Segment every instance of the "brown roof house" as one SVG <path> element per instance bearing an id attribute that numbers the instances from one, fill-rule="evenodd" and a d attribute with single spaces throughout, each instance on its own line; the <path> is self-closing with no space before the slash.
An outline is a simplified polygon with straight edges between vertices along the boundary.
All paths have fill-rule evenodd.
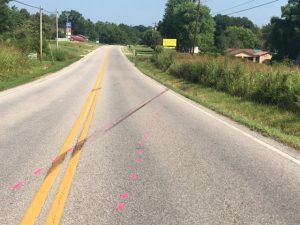
<path id="1" fill-rule="evenodd" d="M 230 48 L 225 51 L 225 54 L 228 55 L 234 56 L 240 58 L 250 60 L 257 63 L 262 63 L 266 61 L 267 60 L 271 60 L 272 58 L 272 54 L 266 51 L 259 50 L 253 49 L 240 49 Z"/>

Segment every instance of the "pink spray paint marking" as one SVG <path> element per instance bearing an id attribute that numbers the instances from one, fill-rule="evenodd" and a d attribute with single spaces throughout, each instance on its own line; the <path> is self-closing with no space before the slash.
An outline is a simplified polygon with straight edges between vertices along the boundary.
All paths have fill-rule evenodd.
<path id="1" fill-rule="evenodd" d="M 12 187 L 12 190 L 16 191 L 17 190 L 21 188 L 21 187 L 25 182 L 26 181 L 21 181 L 17 183 Z"/>
<path id="2" fill-rule="evenodd" d="M 43 170 L 44 172 L 45 168 L 41 168 L 37 170 L 34 172 L 34 175 L 39 175 Z"/>
<path id="3" fill-rule="evenodd" d="M 142 159 L 140 158 L 136 158 L 135 162 L 139 164 L 140 163 L 142 162 Z"/>
<path id="4" fill-rule="evenodd" d="M 127 194 L 129 193 L 125 192 L 121 195 L 121 197 L 123 200 L 127 199 L 129 195 Z"/>
<path id="5" fill-rule="evenodd" d="M 144 150 L 142 149 L 141 148 L 138 152 L 139 155 L 143 155 L 144 154 Z"/>
<path id="6" fill-rule="evenodd" d="M 141 141 L 139 145 L 140 145 L 141 148 L 144 148 L 145 146 L 145 141 L 143 141 L 145 140 Z"/>
<path id="7" fill-rule="evenodd" d="M 125 204 L 123 203 L 119 203 L 117 207 L 117 211 L 121 212 L 124 211 Z"/>
<path id="8" fill-rule="evenodd" d="M 132 181 L 136 181 L 138 179 L 138 175 L 136 174 L 131 174 L 130 178 L 131 178 Z"/>

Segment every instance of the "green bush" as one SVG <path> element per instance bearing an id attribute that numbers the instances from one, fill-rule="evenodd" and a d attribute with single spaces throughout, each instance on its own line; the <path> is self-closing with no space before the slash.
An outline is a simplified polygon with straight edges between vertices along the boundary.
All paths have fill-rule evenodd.
<path id="1" fill-rule="evenodd" d="M 53 57 L 55 61 L 59 61 L 61 62 L 66 60 L 67 59 L 67 55 L 65 51 L 58 49 L 60 50 L 55 50 L 53 53 Z"/>
<path id="2" fill-rule="evenodd" d="M 168 71 L 170 74 L 180 78 L 225 92 L 235 96 L 239 96 L 261 103 L 276 105 L 280 107 L 293 108 L 300 103 L 299 99 L 300 91 L 300 70 L 294 67 L 281 65 L 271 67 L 271 66 L 255 64 L 251 62 L 245 62 L 238 59 L 219 56 L 206 55 L 193 57 L 188 54 L 177 53 L 167 51 L 156 55 L 152 59 L 156 66 L 164 71 Z"/>
<path id="3" fill-rule="evenodd" d="M 174 51 L 163 51 L 163 52 L 159 54 L 159 53 L 154 54 L 152 60 L 156 65 L 156 66 L 164 71 L 165 71 L 174 63 L 176 55 L 176 52 Z"/>

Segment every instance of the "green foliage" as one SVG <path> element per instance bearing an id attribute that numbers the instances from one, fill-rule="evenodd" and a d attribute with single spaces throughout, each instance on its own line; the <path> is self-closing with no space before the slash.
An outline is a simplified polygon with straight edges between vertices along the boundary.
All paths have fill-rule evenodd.
<path id="1" fill-rule="evenodd" d="M 205 6 L 200 6 L 200 12 L 198 12 L 198 7 L 193 1 L 189 0 L 169 0 L 166 7 L 165 14 L 163 20 L 159 25 L 159 30 L 164 38 L 176 38 L 178 41 L 178 48 L 179 50 L 188 52 L 191 51 L 194 44 L 195 32 L 196 34 L 196 43 L 200 50 L 205 52 L 211 50 L 213 47 L 214 42 L 214 38 L 215 24 L 210 14 L 209 8 Z M 199 13 L 200 17 L 200 22 L 196 28 L 196 18 L 198 13 Z"/>
<path id="2" fill-rule="evenodd" d="M 257 103 L 244 98 L 232 96 L 224 92 L 215 90 L 215 88 L 207 88 L 200 84 L 189 82 L 186 80 L 172 76 L 169 73 L 163 72 L 148 61 L 137 59 L 135 61 L 137 66 L 143 73 L 160 82 L 169 88 L 190 99 L 199 103 L 204 106 L 230 118 L 254 130 L 258 131 L 264 135 L 272 137 L 299 149 L 300 149 L 300 116 L 299 112 L 294 112 L 287 109 L 285 110 L 276 106 Z M 300 108 L 300 96 L 298 96 L 298 108 Z M 130 60 L 132 58 L 128 56 Z"/>
<path id="3" fill-rule="evenodd" d="M 63 61 L 67 60 L 67 52 L 63 50 L 59 49 L 57 51 L 56 49 L 53 53 L 53 57 L 55 61 L 63 62 Z"/>
<path id="4" fill-rule="evenodd" d="M 155 49 L 155 48 L 157 45 L 161 45 L 162 43 L 162 38 L 160 32 L 155 31 L 152 29 L 148 29 L 150 30 L 145 31 L 142 38 L 141 44 L 146 45 Z"/>
<path id="5" fill-rule="evenodd" d="M 300 70 L 290 67 L 273 67 L 240 61 L 239 59 L 235 59 L 224 57 L 203 56 L 193 57 L 187 54 L 178 54 L 166 51 L 154 57 L 153 60 L 156 66 L 164 71 L 168 71 L 170 74 L 180 78 L 225 92 L 231 95 L 245 98 L 256 102 L 270 104 L 285 108 L 289 108 L 293 109 L 297 103 L 299 104 L 297 96 L 300 94 Z"/>
<path id="6" fill-rule="evenodd" d="M 245 17 L 232 17 L 224 15 L 219 14 L 214 17 L 215 24 L 216 22 L 215 42 L 216 47 L 219 52 L 222 52 L 224 47 L 223 48 L 224 44 L 223 41 L 224 33 L 228 28 L 229 27 L 236 27 L 245 28 L 251 30 L 256 36 L 256 37 L 261 43 L 258 42 L 259 47 L 263 47 L 263 41 L 260 29 L 255 25 L 254 25 L 252 21 Z"/>
<path id="7" fill-rule="evenodd" d="M 7 80 L 12 75 L 17 76 L 16 72 L 20 71 L 21 70 L 27 70 L 30 66 L 29 61 L 23 53 L 18 49 L 16 47 L 5 44 L 0 44 L 0 80 Z"/>
<path id="8" fill-rule="evenodd" d="M 142 38 L 144 34 L 149 28 L 147 28 L 143 26 L 130 26 L 123 24 L 118 25 L 113 23 L 108 23 L 98 22 L 95 24 L 95 28 L 97 35 L 97 39 L 100 43 L 111 44 L 139 44 L 142 42 Z"/>
<path id="9" fill-rule="evenodd" d="M 220 38 L 221 42 L 221 48 L 222 50 L 226 50 L 228 48 L 254 48 L 257 46 L 258 40 L 256 35 L 249 29 L 241 27 L 233 26 L 231 26 L 226 29 L 222 34 Z"/>
<path id="10" fill-rule="evenodd" d="M 269 32 L 266 33 L 266 37 L 269 43 L 271 50 L 278 53 L 279 57 L 277 58 L 283 59 L 287 57 L 295 60 L 300 53 L 300 0 L 289 0 L 287 5 L 282 8 L 282 18 L 272 18 L 269 29 Z"/>
<path id="11" fill-rule="evenodd" d="M 8 4 L 8 0 L 0 0 L 0 34 L 9 30 L 10 28 L 11 23 L 10 20 L 11 19 L 10 10 Z"/>
<path id="12" fill-rule="evenodd" d="M 154 54 L 152 60 L 156 65 L 156 66 L 164 71 L 165 71 L 175 62 L 176 52 L 172 50 L 166 50 L 160 53 Z"/>
<path id="13" fill-rule="evenodd" d="M 164 47 L 161 45 L 157 45 L 155 48 L 155 52 L 159 54 L 163 52 L 164 51 Z"/>
<path id="14" fill-rule="evenodd" d="M 67 18 L 69 22 L 72 22 L 72 30 L 73 34 L 80 34 L 85 35 L 87 34 L 86 29 L 86 21 L 82 14 L 79 12 L 75 10 L 70 10 L 72 11 L 63 11 L 60 16 L 59 19 L 59 26 L 65 28 L 67 20 Z"/>

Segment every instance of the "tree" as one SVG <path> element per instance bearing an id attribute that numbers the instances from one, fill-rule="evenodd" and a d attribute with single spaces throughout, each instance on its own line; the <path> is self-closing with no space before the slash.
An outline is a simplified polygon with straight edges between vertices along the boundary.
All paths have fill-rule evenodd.
<path id="1" fill-rule="evenodd" d="M 222 48 L 222 42 L 221 38 L 223 38 L 225 30 L 229 27 L 239 27 L 246 28 L 250 30 L 256 35 L 258 40 L 262 40 L 261 36 L 261 32 L 260 30 L 252 21 L 245 17 L 232 17 L 225 15 L 224 15 L 219 14 L 214 17 L 215 24 L 216 22 L 215 40 L 215 44 L 216 48 L 220 51 L 224 51 L 224 45 Z M 260 46 L 258 47 L 262 47 L 264 43 L 262 43 L 258 45 Z"/>
<path id="2" fill-rule="evenodd" d="M 221 41 L 221 46 L 222 50 L 224 50 L 228 48 L 252 48 L 256 47 L 258 40 L 255 34 L 249 29 L 241 27 L 233 26 L 231 26 L 226 29 L 222 34 L 220 39 Z"/>
<path id="3" fill-rule="evenodd" d="M 159 25 L 159 30 L 164 38 L 176 38 L 178 41 L 178 49 L 182 51 L 191 51 L 194 43 L 194 36 L 196 31 L 198 31 L 196 34 L 196 45 L 198 45 L 201 51 L 208 51 L 213 48 L 214 38 L 215 24 L 210 14 L 209 8 L 205 6 L 200 6 L 200 23 L 198 24 L 199 28 L 196 28 L 196 16 L 198 12 L 198 8 L 194 1 L 188 0 L 169 0 L 166 6 L 165 14 L 163 20 Z"/>
<path id="4" fill-rule="evenodd" d="M 8 5 L 9 0 L 0 0 L 0 34 L 4 34 L 3 33 L 10 30 L 11 20 L 10 13 L 10 9 Z"/>
<path id="5" fill-rule="evenodd" d="M 277 56 L 279 59 L 288 58 L 295 60 L 300 53 L 300 0 L 289 0 L 287 5 L 282 8 L 282 14 L 281 18 L 275 17 L 271 19 L 270 27 L 271 31 L 266 37 L 270 44 L 270 49 L 278 54 Z"/>
<path id="6" fill-rule="evenodd" d="M 72 23 L 72 33 L 76 35 L 76 34 L 87 35 L 87 33 L 85 27 L 85 19 L 82 14 L 75 10 L 70 10 L 72 11 L 63 11 L 59 18 L 59 26 L 61 27 L 65 27 L 68 19 L 68 21 Z"/>
<path id="7" fill-rule="evenodd" d="M 161 45 L 162 41 L 162 38 L 160 32 L 155 31 L 152 29 L 150 29 L 144 32 L 142 40 L 142 44 L 149 46 L 153 48 L 154 48 L 158 45 Z"/>

